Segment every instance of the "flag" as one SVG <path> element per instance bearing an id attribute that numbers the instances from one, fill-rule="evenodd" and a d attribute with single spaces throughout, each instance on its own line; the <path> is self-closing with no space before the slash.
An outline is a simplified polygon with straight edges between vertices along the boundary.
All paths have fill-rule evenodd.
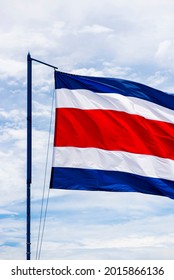
<path id="1" fill-rule="evenodd" d="M 167 93 L 136 82 L 120 79 L 100 77 L 93 77 L 76 75 L 55 71 L 56 105 L 54 144 L 53 162 L 50 187 L 56 189 L 123 192 L 139 192 L 148 194 L 165 196 L 174 199 L 174 94 Z"/>

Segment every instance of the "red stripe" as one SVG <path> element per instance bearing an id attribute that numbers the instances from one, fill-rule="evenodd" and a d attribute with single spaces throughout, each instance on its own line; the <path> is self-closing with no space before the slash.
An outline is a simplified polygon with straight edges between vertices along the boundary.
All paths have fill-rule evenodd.
<path id="1" fill-rule="evenodd" d="M 108 110 L 86 110 L 65 108 L 56 109 L 56 125 L 54 146 L 71 146 L 83 148 L 91 147 L 104 149 L 107 150 L 115 150 L 131 152 L 132 153 L 153 155 L 165 158 L 174 159 L 174 124 L 171 124 L 154 120 L 149 120 L 137 115 L 133 115 L 123 112 Z"/>

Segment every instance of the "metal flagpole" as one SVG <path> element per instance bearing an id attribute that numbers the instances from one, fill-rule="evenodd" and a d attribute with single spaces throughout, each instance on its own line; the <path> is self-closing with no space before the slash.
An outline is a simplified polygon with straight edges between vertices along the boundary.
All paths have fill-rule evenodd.
<path id="1" fill-rule="evenodd" d="M 26 228 L 26 259 L 29 260 L 31 259 L 31 193 L 32 173 L 32 60 L 34 61 L 56 69 L 58 69 L 57 67 L 35 59 L 31 57 L 30 53 L 28 53 L 27 58 L 27 181 L 27 204 L 26 211 L 27 215 Z"/>
<path id="2" fill-rule="evenodd" d="M 27 58 L 27 238 L 26 247 L 27 245 L 26 258 L 28 260 L 30 260 L 31 250 L 31 244 L 30 239 L 31 235 L 30 230 L 30 223 L 31 225 L 30 218 L 30 209 L 31 191 L 32 173 L 32 62 L 31 58 L 30 53 L 28 53 Z"/>

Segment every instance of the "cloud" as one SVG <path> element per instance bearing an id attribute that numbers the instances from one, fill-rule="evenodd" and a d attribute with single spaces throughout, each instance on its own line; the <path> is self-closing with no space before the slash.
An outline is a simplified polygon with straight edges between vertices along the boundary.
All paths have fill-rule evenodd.
<path id="1" fill-rule="evenodd" d="M 126 1 L 108 1 L 104 0 L 100 1 L 100 5 L 95 1 L 84 1 L 81 3 L 77 0 L 73 4 L 68 0 L 64 1 L 64 3 L 52 1 L 42 1 L 42 6 L 40 1 L 32 1 L 24 5 L 18 0 L 15 9 L 15 14 L 13 11 L 13 4 L 7 1 L 2 10 L 2 18 L 6 23 L 6 28 L 1 30 L 2 42 L 0 47 L 2 60 L 5 54 L 5 60 L 10 57 L 12 59 L 17 58 L 20 62 L 25 59 L 26 53 L 30 50 L 33 55 L 43 58 L 52 62 L 56 59 L 56 63 L 62 67 L 71 69 L 76 68 L 76 65 L 81 63 L 88 64 L 92 60 L 98 63 L 101 59 L 109 61 L 114 59 L 118 66 L 128 65 L 140 63 L 150 63 L 154 58 L 158 44 L 168 36 L 169 41 L 172 37 L 172 30 L 167 26 L 172 26 L 173 18 L 171 14 L 173 4 L 170 0 L 168 6 L 164 0 L 158 1 L 155 0 L 148 6 L 144 0 L 139 3 L 134 0 L 130 2 Z M 159 33 L 159 26 L 163 28 Z M 160 24 L 163 18 L 163 25 Z M 15 48 L 15 57 L 13 51 Z M 8 9 L 9 5 L 12 8 Z M 59 19 L 56 15 L 59 14 Z"/>
<path id="2" fill-rule="evenodd" d="M 170 40 L 166 40 L 160 43 L 157 51 L 156 54 L 157 57 L 161 57 L 166 55 L 167 52 L 168 54 L 169 48 L 170 50 L 172 44 Z"/>
<path id="3" fill-rule="evenodd" d="M 173 40 L 165 40 L 161 42 L 160 42 L 157 50 L 155 56 L 157 60 L 159 65 L 168 69 L 173 69 L 174 67 L 174 59 L 173 50 L 174 44 Z"/>
<path id="4" fill-rule="evenodd" d="M 163 222 L 165 226 L 162 232 L 155 233 L 155 228 L 161 228 L 161 218 L 154 218 L 150 217 L 147 219 L 125 221 L 124 223 L 118 224 L 112 224 L 112 231 L 108 223 L 99 225 L 90 223 L 88 219 L 88 224 L 78 225 L 79 217 L 75 222 L 67 223 L 66 227 L 62 222 L 63 216 L 62 219 L 59 213 L 59 219 L 48 219 L 47 223 L 48 226 L 45 231 L 43 247 L 42 248 L 42 256 L 44 259 L 49 257 L 63 259 L 77 259 L 81 256 L 84 259 L 106 259 L 106 255 L 110 259 L 135 259 L 133 258 L 143 259 L 143 255 L 147 257 L 147 251 L 149 255 L 148 259 L 166 259 L 166 253 L 168 250 L 168 257 L 172 259 L 172 248 L 174 241 L 174 236 L 165 229 L 169 226 L 174 216 L 165 217 Z M 57 226 L 61 230 L 57 234 Z M 71 231 L 71 238 L 68 237 Z M 55 254 L 59 250 L 59 255 Z M 83 220 L 84 214 L 81 214 Z M 161 252 L 158 256 L 157 253 Z M 95 217 L 95 212 L 93 214 Z M 46 251 L 48 255 L 46 256 Z"/>
<path id="5" fill-rule="evenodd" d="M 3 108 L 0 108 L 0 120 L 4 121 L 2 122 L 6 121 L 16 123 L 20 124 L 19 123 L 19 122 L 21 123 L 23 122 L 25 117 L 26 117 L 26 112 L 23 110 L 11 109 L 13 110 L 8 111 Z"/>
<path id="6" fill-rule="evenodd" d="M 26 66 L 24 62 L 17 61 L 13 59 L 3 58 L 1 59 L 0 60 L 0 71 L 1 79 L 5 79 L 5 78 L 13 76 L 14 78 L 17 75 L 23 76 L 25 69 L 26 71 Z"/>
<path id="7" fill-rule="evenodd" d="M 85 26 L 78 32 L 82 33 L 86 33 L 97 34 L 106 33 L 110 32 L 109 33 L 113 31 L 112 29 L 101 25 L 94 24 L 94 25 L 89 26 Z"/>

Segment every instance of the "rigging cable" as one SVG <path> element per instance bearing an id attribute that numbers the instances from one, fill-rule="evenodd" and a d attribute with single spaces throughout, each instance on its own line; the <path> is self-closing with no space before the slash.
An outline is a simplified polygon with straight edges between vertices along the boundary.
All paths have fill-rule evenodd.
<path id="1" fill-rule="evenodd" d="M 46 159 L 44 175 L 43 189 L 42 198 L 41 208 L 40 215 L 39 227 L 37 243 L 36 256 L 36 260 L 40 259 L 41 250 L 43 241 L 44 230 L 45 226 L 46 217 L 47 213 L 48 205 L 50 190 L 49 188 L 46 200 L 45 213 L 43 218 L 43 214 L 44 203 L 45 195 L 46 183 L 48 164 L 49 151 L 51 136 L 51 131 L 53 115 L 54 96 L 55 90 L 53 90 L 52 99 L 51 112 L 49 128 L 49 133 L 47 147 Z M 42 224 L 42 218 L 43 220 L 43 227 Z M 42 233 L 41 230 L 41 225 L 42 227 Z"/>

